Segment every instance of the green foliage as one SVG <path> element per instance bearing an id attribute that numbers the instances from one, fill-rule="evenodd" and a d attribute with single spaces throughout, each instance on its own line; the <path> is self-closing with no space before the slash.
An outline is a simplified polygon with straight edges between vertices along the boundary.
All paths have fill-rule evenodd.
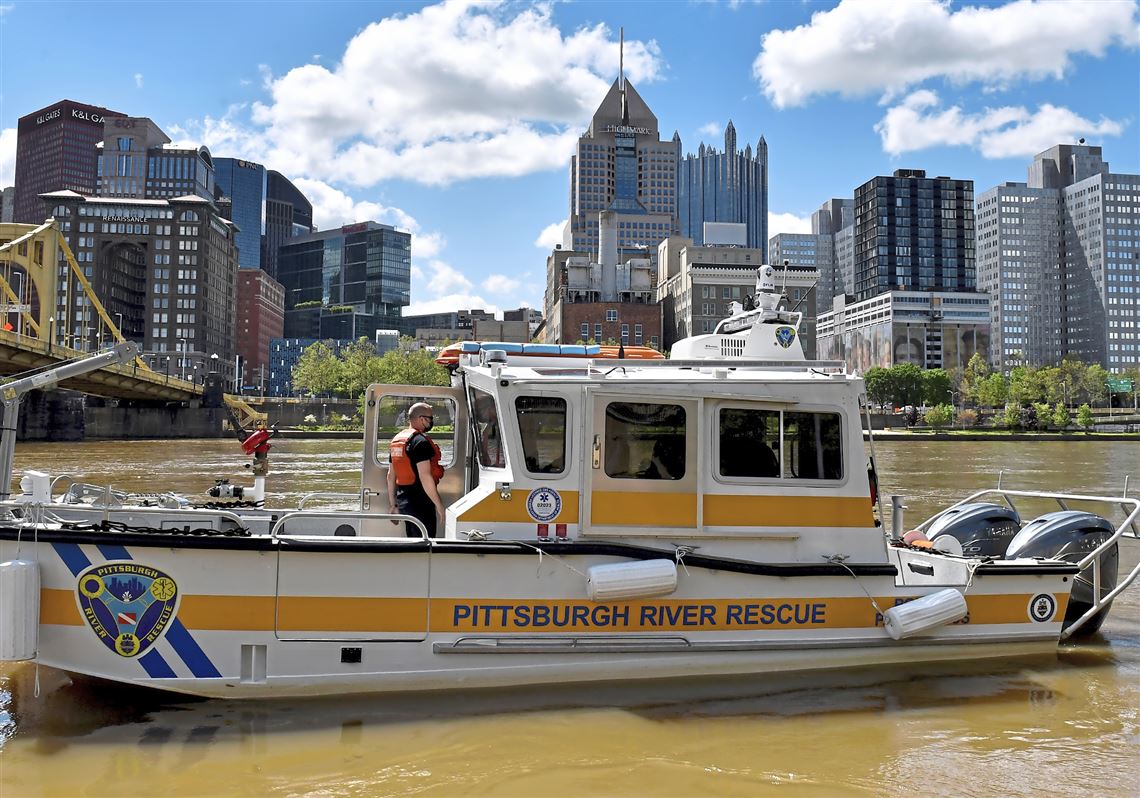
<path id="1" fill-rule="evenodd" d="M 1087 431 L 1094 425 L 1095 421 L 1089 404 L 1086 403 L 1081 405 L 1078 409 L 1077 423 Z"/>
<path id="2" fill-rule="evenodd" d="M 931 408 L 925 412 L 924 417 L 926 424 L 933 428 L 940 428 L 948 426 L 953 422 L 954 415 L 954 411 L 951 405 L 943 403 Z"/>
<path id="3" fill-rule="evenodd" d="M 1059 429 L 1063 430 L 1069 426 L 1072 420 L 1070 412 L 1066 406 L 1062 403 L 1057 403 L 1053 411 L 1052 418 L 1053 425 Z"/>
<path id="4" fill-rule="evenodd" d="M 976 410 L 968 409 L 959 411 L 957 419 L 959 426 L 966 428 L 971 428 L 978 425 L 979 415 Z"/>
<path id="5" fill-rule="evenodd" d="M 914 363 L 903 363 L 892 367 L 890 371 L 894 382 L 894 397 L 897 404 L 908 405 L 918 405 L 922 403 L 924 392 L 923 370 Z"/>
<path id="6" fill-rule="evenodd" d="M 994 373 L 979 382 L 976 387 L 974 399 L 980 406 L 995 408 L 1003 406 L 1008 401 L 1008 387 L 1005 379 L 1000 373 Z"/>
<path id="7" fill-rule="evenodd" d="M 1014 429 L 1020 427 L 1021 423 L 1021 409 L 1019 405 L 1015 403 L 1010 403 L 1005 406 L 1004 411 L 1000 418 L 1002 425 L 1010 429 Z"/>
<path id="8" fill-rule="evenodd" d="M 1052 421 L 1054 413 L 1053 407 L 1049 403 L 1043 402 L 1038 402 L 1033 405 L 1038 421 L 1039 427 L 1044 428 L 1048 426 Z"/>
<path id="9" fill-rule="evenodd" d="M 887 405 L 893 399 L 893 382 L 889 370 L 879 367 L 870 367 L 864 374 L 864 381 L 868 398 L 874 403 L 880 405 Z"/>
<path id="10" fill-rule="evenodd" d="M 1081 382 L 1081 387 L 1091 404 L 1105 403 L 1108 397 L 1106 382 L 1109 377 L 1108 371 L 1098 364 L 1087 366 Z"/>
<path id="11" fill-rule="evenodd" d="M 982 404 L 976 393 L 978 386 L 990 377 L 990 369 L 988 363 L 980 353 L 975 352 L 969 361 L 961 376 L 961 380 L 959 384 L 959 389 L 963 395 L 976 403 Z"/>
<path id="12" fill-rule="evenodd" d="M 325 342 L 316 342 L 305 349 L 294 368 L 292 375 L 292 382 L 294 389 L 314 395 L 330 395 L 337 390 L 341 378 L 342 363 Z"/>
<path id="13" fill-rule="evenodd" d="M 323 303 L 319 300 L 313 300 L 297 303 L 294 307 L 294 309 L 298 309 L 316 307 L 320 307 Z"/>
<path id="14" fill-rule="evenodd" d="M 924 397 L 925 403 L 932 405 L 946 404 L 950 402 L 952 385 L 950 377 L 944 369 L 926 369 L 922 374 Z"/>

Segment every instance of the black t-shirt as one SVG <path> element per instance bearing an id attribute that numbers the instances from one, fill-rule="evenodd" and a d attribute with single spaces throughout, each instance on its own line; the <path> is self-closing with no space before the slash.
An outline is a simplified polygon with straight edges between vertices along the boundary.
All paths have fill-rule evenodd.
<path id="1" fill-rule="evenodd" d="M 422 485 L 418 467 L 418 463 L 431 460 L 434 455 L 434 447 L 429 438 L 422 433 L 417 432 L 409 438 L 405 449 L 405 453 L 410 463 L 415 479 L 413 484 L 397 487 L 397 498 L 417 505 L 432 504 Z"/>

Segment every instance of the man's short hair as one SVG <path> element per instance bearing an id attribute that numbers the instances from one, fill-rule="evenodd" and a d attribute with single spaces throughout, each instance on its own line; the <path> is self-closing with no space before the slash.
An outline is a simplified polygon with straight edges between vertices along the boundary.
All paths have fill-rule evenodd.
<path id="1" fill-rule="evenodd" d="M 429 416 L 433 414 L 433 410 L 432 406 L 424 402 L 419 402 L 412 405 L 409 410 L 408 416 L 409 420 L 412 419 L 423 416 Z"/>

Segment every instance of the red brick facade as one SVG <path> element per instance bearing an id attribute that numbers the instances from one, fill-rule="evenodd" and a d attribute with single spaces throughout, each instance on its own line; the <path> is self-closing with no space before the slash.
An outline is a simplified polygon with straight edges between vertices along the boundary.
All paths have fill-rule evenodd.
<path id="1" fill-rule="evenodd" d="M 245 361 L 245 385 L 259 385 L 268 380 L 269 368 L 269 348 L 271 339 L 284 337 L 284 289 L 280 284 L 261 269 L 241 269 L 238 273 L 237 312 L 237 352 Z"/>
<path id="2" fill-rule="evenodd" d="M 662 334 L 662 306 L 657 304 L 607 302 L 589 303 L 569 303 L 562 301 L 557 304 L 561 315 L 561 340 L 550 343 L 575 343 L 581 340 L 602 343 L 612 341 L 628 345 L 661 346 Z M 637 325 L 641 325 L 641 339 L 637 340 Z M 583 335 L 583 324 L 587 325 L 588 335 Z M 623 324 L 627 333 L 623 339 Z"/>

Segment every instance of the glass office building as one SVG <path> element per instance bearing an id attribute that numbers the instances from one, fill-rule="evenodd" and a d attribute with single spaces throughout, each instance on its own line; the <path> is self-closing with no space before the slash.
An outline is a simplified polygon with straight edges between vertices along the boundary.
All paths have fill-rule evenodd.
<path id="1" fill-rule="evenodd" d="M 696 155 L 689 154 L 678 161 L 677 212 L 681 234 L 699 246 L 709 242 L 704 241 L 704 222 L 743 223 L 747 229 L 746 246 L 764 250 L 768 241 L 767 217 L 768 203 L 768 154 L 766 140 L 761 136 L 754 156 L 750 143 L 742 152 L 736 149 L 737 140 L 734 125 L 730 120 L 725 132 L 725 151 L 720 153 L 702 143 Z"/>
<path id="2" fill-rule="evenodd" d="M 218 191 L 232 202 L 232 220 L 238 227 L 237 241 L 239 249 L 239 264 L 241 268 L 256 269 L 262 267 L 261 237 L 263 232 L 266 185 L 266 171 L 264 166 L 253 162 L 232 158 L 216 158 L 214 162 L 215 168 L 215 184 Z"/>
<path id="3" fill-rule="evenodd" d="M 314 231 L 312 205 L 302 192 L 293 185 L 291 181 L 275 170 L 268 170 L 266 174 L 264 233 L 262 240 L 262 268 L 277 279 L 278 259 L 280 247 L 292 238 L 305 235 Z"/>
<path id="4" fill-rule="evenodd" d="M 277 280 L 285 287 L 286 337 L 295 337 L 290 328 L 291 312 L 299 306 L 330 309 L 333 313 L 351 311 L 373 316 L 373 330 L 357 332 L 372 337 L 376 329 L 399 328 L 402 310 L 410 303 L 410 234 L 390 226 L 368 221 L 292 239 L 279 249 Z"/>

